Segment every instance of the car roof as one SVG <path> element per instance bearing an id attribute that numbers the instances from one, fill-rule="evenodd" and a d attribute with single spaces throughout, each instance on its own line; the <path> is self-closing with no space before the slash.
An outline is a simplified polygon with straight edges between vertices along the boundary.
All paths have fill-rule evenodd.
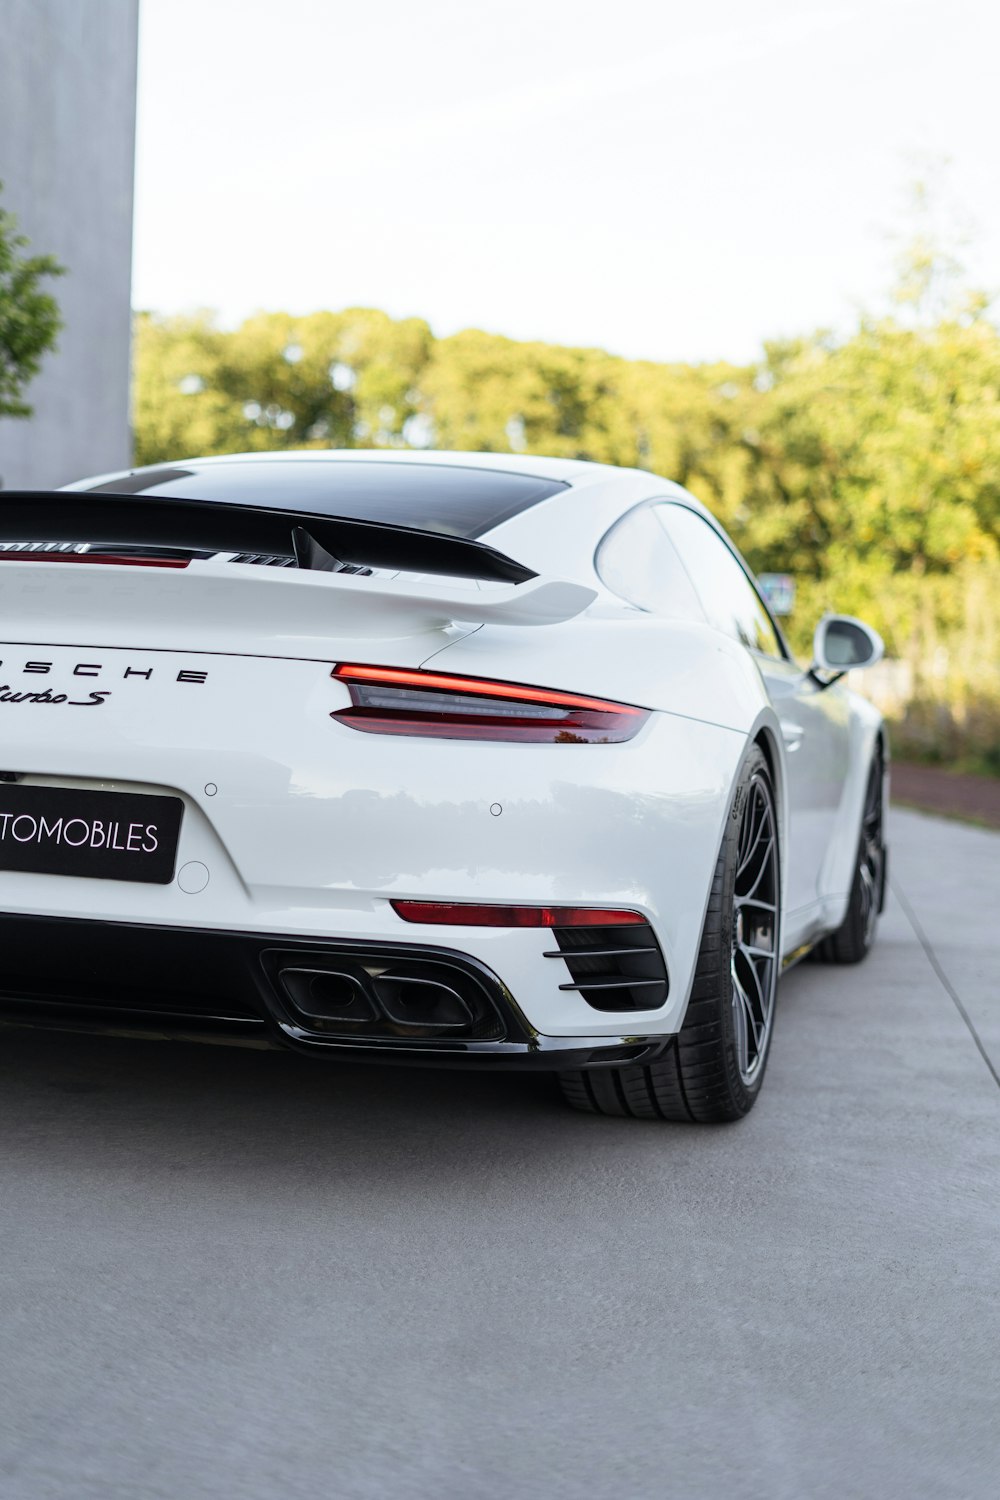
<path id="1" fill-rule="evenodd" d="M 341 449 L 303 450 L 288 449 L 176 458 L 155 464 L 108 472 L 72 482 L 65 489 L 91 488 L 102 482 L 142 476 L 163 468 L 206 468 L 247 463 L 259 464 L 288 463 L 331 464 L 343 462 L 432 466 L 488 470 L 557 481 L 567 484 L 586 481 L 597 469 L 612 474 L 623 472 L 619 467 L 587 461 L 519 454 L 446 450 Z"/>

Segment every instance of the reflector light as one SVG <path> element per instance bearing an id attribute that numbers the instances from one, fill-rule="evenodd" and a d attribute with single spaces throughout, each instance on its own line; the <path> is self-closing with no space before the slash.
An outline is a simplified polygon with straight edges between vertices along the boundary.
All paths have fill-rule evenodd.
<path id="1" fill-rule="evenodd" d="M 598 698 L 514 683 L 410 669 L 349 664 L 335 666 L 332 675 L 349 687 L 353 706 L 331 713 L 331 717 L 355 729 L 368 732 L 431 737 L 543 743 L 616 743 L 632 738 L 649 716 L 647 710 Z"/>
<path id="2" fill-rule="evenodd" d="M 524 927 L 574 927 L 645 924 L 647 919 L 640 913 L 630 910 L 582 907 L 557 907 L 392 900 L 390 904 L 397 915 L 409 922 L 469 926 Z"/>

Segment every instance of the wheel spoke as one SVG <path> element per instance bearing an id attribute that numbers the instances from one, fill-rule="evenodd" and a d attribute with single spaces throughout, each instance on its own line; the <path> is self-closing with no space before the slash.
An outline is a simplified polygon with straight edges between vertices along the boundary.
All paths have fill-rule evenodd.
<path id="1" fill-rule="evenodd" d="M 760 771 L 751 780 L 736 841 L 731 962 L 734 1048 L 743 1081 L 750 1083 L 765 1057 L 770 1029 L 777 972 L 777 936 L 778 874 L 774 808 L 769 783 Z"/>
<path id="2" fill-rule="evenodd" d="M 761 827 L 761 833 L 758 837 L 758 845 L 765 832 L 768 834 L 767 842 L 761 846 L 762 852 L 758 869 L 749 890 L 739 892 L 739 899 L 744 902 L 751 900 L 766 874 L 770 871 L 773 852 L 773 833 L 769 812 Z M 737 885 L 739 882 L 739 872 L 737 872 Z"/>
<path id="3" fill-rule="evenodd" d="M 747 1024 L 748 1062 L 752 1063 L 758 1052 L 763 1030 L 763 1023 L 756 1013 L 753 1002 L 745 987 L 737 976 L 734 980 L 735 995 L 744 1013 L 745 1020 Z"/>
<path id="4" fill-rule="evenodd" d="M 749 810 L 742 828 L 738 852 L 737 879 L 746 867 L 759 841 L 766 819 L 766 808 L 759 808 L 759 816 L 754 817 L 759 805 L 755 797 L 753 811 Z"/>
<path id="5" fill-rule="evenodd" d="M 745 859 L 736 871 L 736 883 L 740 883 L 741 879 L 748 871 L 752 870 L 755 857 L 759 850 L 762 857 L 761 865 L 766 864 L 767 844 L 762 842 L 767 832 L 766 822 L 762 821 L 760 829 L 755 836 L 753 844 L 748 851 Z"/>
<path id="6" fill-rule="evenodd" d="M 750 1069 L 749 1038 L 747 1023 L 747 1007 L 746 998 L 734 969 L 732 973 L 734 1023 L 736 1053 L 741 1075 L 746 1076 Z"/>
<path id="7" fill-rule="evenodd" d="M 748 967 L 751 975 L 756 996 L 756 1007 L 750 993 L 746 991 L 751 1015 L 759 1020 L 759 1028 L 761 1032 L 766 1022 L 767 1007 L 758 972 L 752 960 L 748 960 Z M 755 1033 L 758 1029 L 757 1023 L 755 1020 Z"/>

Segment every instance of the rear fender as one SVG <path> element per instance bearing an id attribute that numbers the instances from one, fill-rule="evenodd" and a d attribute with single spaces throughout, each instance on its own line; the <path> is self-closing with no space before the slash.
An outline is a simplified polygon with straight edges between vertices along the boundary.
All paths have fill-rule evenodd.
<path id="1" fill-rule="evenodd" d="M 771 705 L 757 665 L 745 649 L 708 625 L 660 619 L 638 611 L 597 608 L 573 622 L 572 627 L 553 626 L 518 632 L 497 624 L 471 633 L 447 648 L 446 660 L 449 671 L 596 695 L 751 734 Z"/>

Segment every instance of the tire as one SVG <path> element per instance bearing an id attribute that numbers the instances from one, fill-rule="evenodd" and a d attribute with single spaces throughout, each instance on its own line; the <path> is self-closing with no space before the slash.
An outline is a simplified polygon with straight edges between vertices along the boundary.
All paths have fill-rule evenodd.
<path id="1" fill-rule="evenodd" d="M 761 749 L 755 744 L 748 751 L 741 769 L 714 874 L 687 1013 L 681 1030 L 663 1057 L 646 1066 L 603 1067 L 559 1074 L 559 1083 L 565 1101 L 580 1111 L 663 1121 L 718 1123 L 740 1119 L 751 1110 L 762 1085 L 771 1039 L 780 950 L 780 875 L 776 809 L 770 771 Z"/>
<path id="2" fill-rule="evenodd" d="M 821 941 L 814 950 L 814 956 L 821 962 L 844 964 L 858 963 L 866 957 L 874 942 L 878 917 L 883 907 L 887 868 L 887 855 L 883 831 L 883 799 L 884 759 L 880 748 L 873 758 L 869 771 L 856 862 L 847 912 L 841 927 Z"/>

